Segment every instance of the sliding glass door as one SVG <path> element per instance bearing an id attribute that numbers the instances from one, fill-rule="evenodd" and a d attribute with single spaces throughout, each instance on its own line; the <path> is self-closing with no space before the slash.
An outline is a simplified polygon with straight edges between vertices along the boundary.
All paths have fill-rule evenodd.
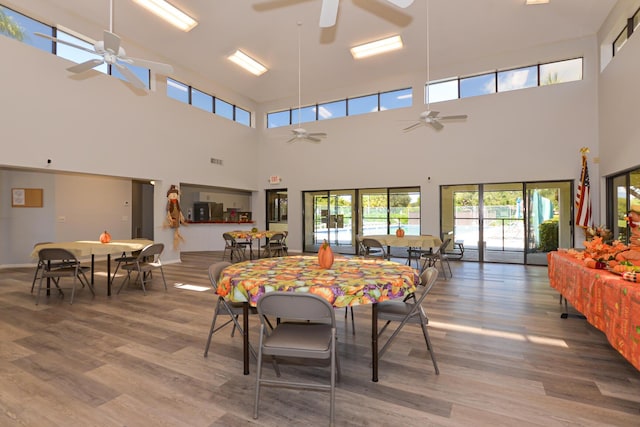
<path id="1" fill-rule="evenodd" d="M 561 247 L 571 247 L 572 235 L 572 201 L 570 181 L 554 182 L 482 184 L 450 186 L 441 186 L 441 226 L 443 235 L 448 235 L 455 241 L 462 241 L 464 245 L 464 260 L 485 262 L 520 263 L 540 265 L 547 265 L 546 253 Z"/>

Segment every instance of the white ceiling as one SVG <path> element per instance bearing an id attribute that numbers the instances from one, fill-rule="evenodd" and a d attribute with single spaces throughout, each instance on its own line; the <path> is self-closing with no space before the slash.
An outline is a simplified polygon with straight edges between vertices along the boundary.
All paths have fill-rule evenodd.
<path id="1" fill-rule="evenodd" d="M 400 9 L 383 0 L 341 0 L 337 26 L 321 30 L 317 24 L 322 0 L 171 0 L 172 3 L 196 19 L 200 24 L 187 34 L 175 29 L 130 0 L 114 0 L 114 32 L 122 37 L 124 46 L 130 55 L 171 63 L 176 69 L 175 79 L 181 80 L 181 67 L 207 79 L 260 103 L 297 95 L 298 72 L 297 43 L 298 21 L 302 22 L 302 87 L 327 88 L 349 87 L 361 81 L 381 79 L 390 73 L 426 72 L 426 0 L 416 0 L 408 9 Z M 524 6 L 524 0 L 430 0 L 430 63 L 449 64 L 465 59 L 482 58 L 595 34 L 617 0 L 552 0 L 548 5 Z M 3 4 L 53 25 L 63 25 L 95 39 L 102 39 L 100 30 L 109 28 L 109 0 L 0 0 Z M 397 33 L 401 35 L 405 43 L 405 49 L 384 56 L 354 61 L 348 47 Z M 239 47 L 271 69 L 261 77 L 254 77 L 228 61 L 225 57 Z M 137 50 L 141 45 L 158 56 L 142 56 Z"/>

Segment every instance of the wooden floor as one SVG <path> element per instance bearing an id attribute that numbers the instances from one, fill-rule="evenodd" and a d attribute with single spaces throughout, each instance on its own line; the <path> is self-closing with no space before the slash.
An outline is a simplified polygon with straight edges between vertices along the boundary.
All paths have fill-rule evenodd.
<path id="1" fill-rule="evenodd" d="M 0 426 L 319 426 L 328 424 L 328 394 L 322 392 L 264 388 L 258 421 L 252 418 L 255 364 L 252 359 L 252 375 L 242 376 L 242 337 L 231 338 L 229 326 L 215 334 L 209 358 L 202 358 L 214 301 L 211 291 L 199 291 L 174 285 L 208 286 L 207 265 L 220 259 L 221 253 L 187 253 L 182 263 L 164 266 L 169 288 L 166 294 L 156 273 L 146 297 L 139 288 L 125 288 L 119 296 L 106 297 L 105 277 L 96 277 L 98 294 L 94 299 L 86 288 L 77 294 L 73 306 L 58 296 L 45 297 L 37 307 L 30 291 L 33 269 L 0 269 Z M 557 293 L 548 284 L 546 267 L 452 262 L 454 279 L 439 280 L 424 304 L 430 318 L 430 332 L 441 373 L 436 377 L 418 326 L 408 325 L 380 363 L 380 382 L 370 382 L 370 307 L 356 307 L 356 336 L 339 310 L 339 355 L 343 374 L 337 389 L 336 425 L 345 426 L 640 426 L 640 373 L 608 345 L 605 336 L 580 318 L 561 319 Z M 283 374 L 325 380 L 325 367 L 282 366 Z M 252 319 L 251 340 L 256 343 L 257 321 Z M 265 363 L 265 374 L 274 375 L 271 366 Z"/>

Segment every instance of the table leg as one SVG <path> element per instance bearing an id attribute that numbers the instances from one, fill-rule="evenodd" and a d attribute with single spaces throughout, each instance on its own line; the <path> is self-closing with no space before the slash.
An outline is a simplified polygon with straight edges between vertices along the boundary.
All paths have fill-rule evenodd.
<path id="1" fill-rule="evenodd" d="M 110 273 L 111 259 L 111 258 L 110 254 L 107 254 L 107 295 L 110 296 L 111 296 L 111 289 L 112 281 Z"/>
<path id="2" fill-rule="evenodd" d="M 91 256 L 91 285 L 94 285 L 94 272 L 95 256 L 93 253 Z"/>
<path id="3" fill-rule="evenodd" d="M 372 382 L 378 382 L 378 339 L 377 314 L 378 310 L 377 303 L 373 303 L 372 306 Z"/>
<path id="4" fill-rule="evenodd" d="M 248 336 L 249 328 L 249 303 L 244 301 L 243 306 L 243 365 L 244 369 L 243 371 L 244 375 L 249 375 L 249 334 Z"/>

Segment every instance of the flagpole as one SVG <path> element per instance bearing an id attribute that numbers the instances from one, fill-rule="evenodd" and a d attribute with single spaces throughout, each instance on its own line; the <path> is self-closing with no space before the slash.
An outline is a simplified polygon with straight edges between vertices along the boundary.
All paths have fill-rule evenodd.
<path id="1" fill-rule="evenodd" d="M 590 227 L 592 219 L 592 212 L 590 196 L 590 184 L 588 171 L 587 154 L 590 151 L 588 147 L 582 147 L 580 150 L 582 161 L 581 174 L 575 201 L 576 213 L 576 220 L 575 225 L 584 229 L 586 238 L 586 230 Z"/>

